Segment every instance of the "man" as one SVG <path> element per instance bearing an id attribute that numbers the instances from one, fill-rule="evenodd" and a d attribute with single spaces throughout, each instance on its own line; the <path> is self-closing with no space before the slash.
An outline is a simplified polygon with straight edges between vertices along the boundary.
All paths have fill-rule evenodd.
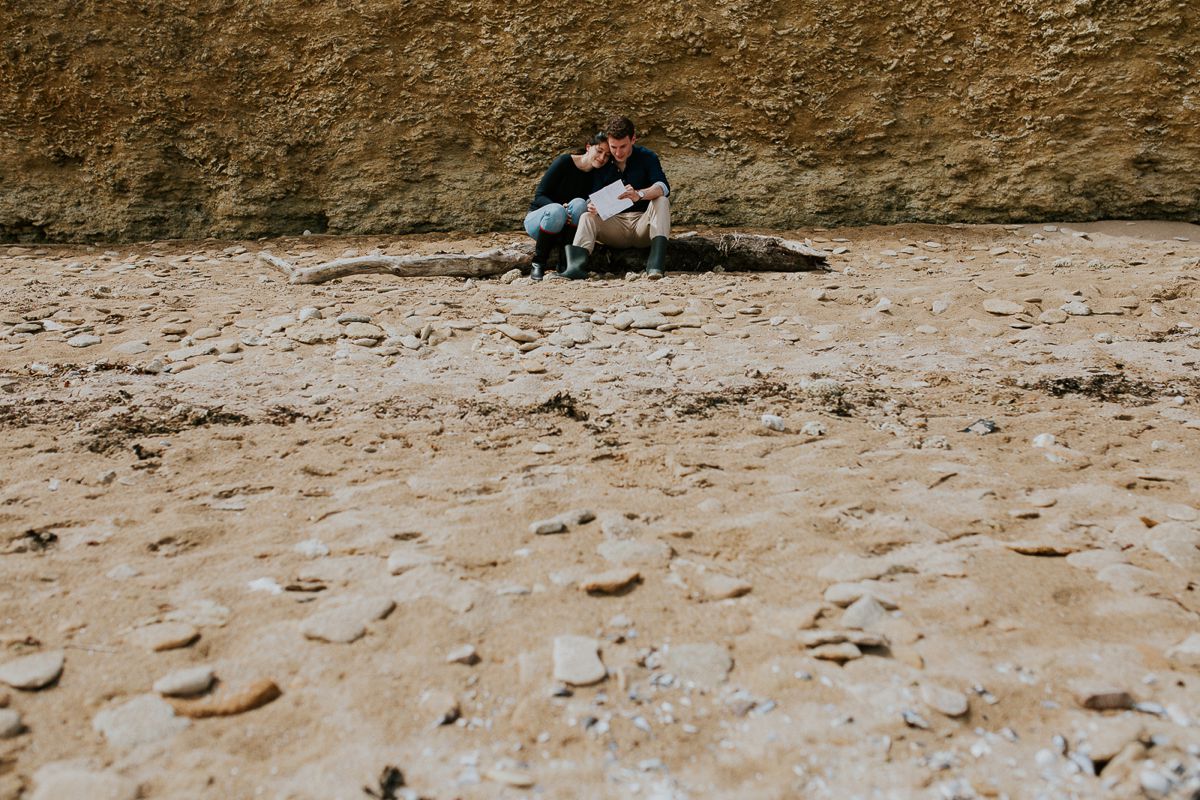
<path id="1" fill-rule="evenodd" d="M 664 262 L 670 228 L 669 186 L 657 154 L 637 144 L 634 123 L 625 117 L 614 117 L 607 122 L 604 131 L 608 138 L 610 160 L 608 164 L 595 171 L 594 188 L 598 189 L 617 180 L 624 182 L 625 190 L 620 196 L 634 202 L 632 208 L 602 221 L 591 203 L 579 222 L 573 244 L 566 247 L 567 267 L 562 276 L 573 279 L 587 278 L 587 262 L 597 243 L 619 248 L 650 247 L 645 273 L 653 280 L 664 276 Z"/>

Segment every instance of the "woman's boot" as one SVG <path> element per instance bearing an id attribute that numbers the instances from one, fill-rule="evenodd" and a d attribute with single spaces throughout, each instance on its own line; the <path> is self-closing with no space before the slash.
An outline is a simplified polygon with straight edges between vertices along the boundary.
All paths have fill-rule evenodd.
<path id="1" fill-rule="evenodd" d="M 558 238 L 558 234 L 547 232 L 539 228 L 535 244 L 534 256 L 529 277 L 534 281 L 542 281 L 550 253 Z"/>

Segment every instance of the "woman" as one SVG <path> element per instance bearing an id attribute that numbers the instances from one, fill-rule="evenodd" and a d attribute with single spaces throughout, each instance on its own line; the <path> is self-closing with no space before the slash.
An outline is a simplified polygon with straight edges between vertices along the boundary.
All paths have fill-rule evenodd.
<path id="1" fill-rule="evenodd" d="M 534 197 L 524 221 L 525 230 L 535 241 L 535 251 L 530 276 L 534 281 L 542 280 L 550 252 L 556 244 L 572 242 L 578 222 L 587 209 L 587 196 L 592 192 L 592 171 L 604 165 L 609 157 L 607 138 L 604 133 L 597 133 L 579 150 L 558 156 L 551 164 L 537 186 Z"/>

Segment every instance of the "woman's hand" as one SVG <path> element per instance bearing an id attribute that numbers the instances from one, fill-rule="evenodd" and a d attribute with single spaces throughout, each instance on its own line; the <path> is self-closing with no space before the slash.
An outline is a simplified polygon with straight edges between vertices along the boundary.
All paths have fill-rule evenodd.
<path id="1" fill-rule="evenodd" d="M 567 217 L 567 225 L 576 225 L 577 221 L 573 220 L 572 217 L 569 203 L 563 203 L 562 205 L 566 211 Z"/>

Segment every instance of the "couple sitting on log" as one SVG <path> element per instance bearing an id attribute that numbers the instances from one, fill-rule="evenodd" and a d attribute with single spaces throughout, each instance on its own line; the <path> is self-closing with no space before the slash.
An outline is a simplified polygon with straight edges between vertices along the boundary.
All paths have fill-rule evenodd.
<path id="1" fill-rule="evenodd" d="M 525 230 L 536 242 L 530 277 L 537 282 L 544 277 L 550 253 L 558 246 L 565 246 L 565 258 L 560 257 L 559 277 L 584 280 L 588 275 L 588 261 L 597 243 L 617 248 L 649 248 L 645 274 L 654 279 L 662 277 L 670 227 L 669 185 L 657 155 L 652 151 L 637 144 L 634 123 L 625 117 L 614 117 L 608 121 L 603 130 L 590 138 L 581 152 L 563 154 L 554 160 L 539 183 L 524 223 Z M 627 210 L 604 219 L 588 198 L 593 192 L 619 180 L 625 188 L 618 198 L 634 203 Z"/>

